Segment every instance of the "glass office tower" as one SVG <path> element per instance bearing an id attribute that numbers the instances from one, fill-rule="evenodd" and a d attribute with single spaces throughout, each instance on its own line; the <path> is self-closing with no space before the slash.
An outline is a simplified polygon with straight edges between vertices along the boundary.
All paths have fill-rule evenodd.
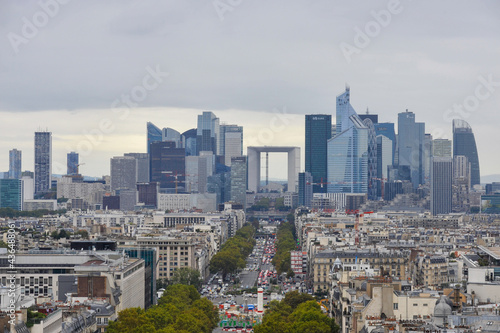
<path id="1" fill-rule="evenodd" d="M 305 171 L 310 173 L 313 178 L 312 183 L 316 183 L 313 187 L 313 193 L 326 193 L 327 173 L 327 142 L 331 137 L 332 132 L 331 115 L 324 115 L 314 114 L 305 116 Z M 324 185 L 320 185 L 320 183 L 325 183 Z"/>
<path id="2" fill-rule="evenodd" d="M 327 159 L 328 183 L 328 193 L 367 193 L 368 189 L 368 151 L 369 129 L 360 119 L 350 103 L 350 89 L 347 87 L 345 92 L 337 97 L 336 128 L 336 135 L 328 141 L 327 148 L 328 154 Z"/>
<path id="3" fill-rule="evenodd" d="M 471 186 L 475 185 L 480 184 L 480 168 L 479 164 L 478 153 L 474 135 L 470 126 L 466 121 L 459 119 L 453 119 L 453 156 L 457 156 L 461 155 L 466 156 L 471 164 Z"/>
<path id="4" fill-rule="evenodd" d="M 162 130 L 150 122 L 147 122 L 147 149 L 148 155 L 150 152 L 150 147 L 151 143 L 155 142 L 159 142 L 162 141 Z"/>

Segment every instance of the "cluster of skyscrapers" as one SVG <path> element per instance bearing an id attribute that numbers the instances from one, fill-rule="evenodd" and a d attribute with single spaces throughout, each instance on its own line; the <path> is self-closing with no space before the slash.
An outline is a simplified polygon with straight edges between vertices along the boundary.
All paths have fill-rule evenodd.
<path id="1" fill-rule="evenodd" d="M 299 200 L 301 204 L 310 205 L 313 193 L 349 193 L 366 194 L 369 200 L 391 200 L 397 194 L 410 191 L 418 192 L 424 196 L 430 194 L 431 211 L 434 215 L 449 213 L 455 208 L 459 211 L 465 209 L 469 189 L 480 183 L 479 162 L 474 135 L 470 126 L 463 120 L 453 120 L 453 150 L 451 140 L 441 139 L 433 140 L 430 134 L 425 133 L 425 124 L 417 121 L 414 113 L 407 110 L 398 114 L 397 135 L 393 123 L 379 123 L 377 114 L 358 114 L 350 104 L 350 89 L 347 87 L 344 93 L 337 97 L 336 114 L 336 123 L 332 125 L 331 115 L 306 115 L 305 160 L 305 173 L 299 177 Z"/>
<path id="2" fill-rule="evenodd" d="M 248 147 L 248 156 L 243 154 L 243 126 L 222 123 L 214 113 L 207 111 L 197 116 L 197 126 L 182 133 L 172 128 L 161 129 L 150 122 L 147 123 L 147 147 L 143 153 L 128 153 L 110 159 L 110 176 L 99 181 L 84 181 L 79 172 L 79 156 L 75 151 L 67 154 L 67 174 L 55 184 L 52 180 L 52 137 L 49 131 L 35 132 L 34 173 L 21 173 L 21 151 L 14 149 L 9 152 L 9 173 L 1 182 L 0 206 L 21 209 L 23 201 L 42 196 L 57 184 L 57 198 L 84 199 L 93 207 L 132 209 L 138 204 L 147 207 L 158 207 L 158 194 L 201 194 L 196 200 L 204 200 L 208 197 L 217 204 L 231 201 L 246 207 L 247 191 L 260 192 L 261 152 L 287 152 L 289 156 L 288 169 L 288 193 L 298 193 L 298 204 L 309 206 L 315 194 L 330 195 L 338 199 L 344 194 L 364 195 L 368 200 L 391 200 L 398 194 L 413 192 L 425 197 L 430 196 L 430 208 L 433 214 L 443 214 L 455 211 L 467 211 L 469 207 L 469 191 L 480 182 L 479 160 L 474 135 L 470 126 L 463 120 L 453 120 L 453 141 L 439 138 L 434 139 L 426 132 L 424 122 L 416 122 L 416 114 L 407 110 L 398 114 L 397 135 L 394 122 L 379 122 L 377 114 L 357 114 L 350 102 L 350 87 L 336 98 L 335 123 L 332 123 L 332 115 L 316 114 L 305 115 L 305 172 L 300 173 L 300 147 Z M 85 203 L 76 201 L 75 206 L 83 208 Z M 22 199 L 10 200 L 13 196 Z"/>

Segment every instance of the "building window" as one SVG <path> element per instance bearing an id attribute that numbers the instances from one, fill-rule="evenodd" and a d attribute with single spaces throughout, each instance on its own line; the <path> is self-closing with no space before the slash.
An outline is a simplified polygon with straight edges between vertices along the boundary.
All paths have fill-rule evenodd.
<path id="1" fill-rule="evenodd" d="M 398 303 L 393 303 L 393 308 L 394 310 L 398 310 Z"/>

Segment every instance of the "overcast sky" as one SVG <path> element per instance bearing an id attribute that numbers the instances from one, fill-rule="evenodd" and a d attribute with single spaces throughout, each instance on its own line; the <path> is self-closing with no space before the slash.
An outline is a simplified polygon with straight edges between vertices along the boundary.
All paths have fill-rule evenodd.
<path id="1" fill-rule="evenodd" d="M 181 131 L 196 127 L 196 115 L 210 109 L 224 122 L 244 125 L 245 145 L 287 145 L 304 147 L 304 114 L 323 113 L 335 115 L 335 97 L 344 91 L 346 83 L 351 86 L 351 103 L 358 113 L 378 113 L 380 121 L 397 122 L 397 114 L 409 108 L 435 137 L 451 138 L 451 119 L 457 117 L 468 121 L 476 134 L 482 175 L 499 174 L 500 156 L 496 149 L 500 119 L 500 1 L 374 1 L 290 0 L 262 1 L 237 0 L 181 1 L 152 1 L 42 0 L 38 1 L 1 1 L 0 7 L 0 171 L 8 171 L 8 151 L 14 147 L 23 151 L 23 170 L 33 170 L 33 151 L 34 131 L 40 128 L 53 132 L 53 173 L 65 173 L 66 153 L 72 150 L 80 151 L 81 171 L 90 176 L 109 174 L 109 158 L 128 152 L 146 152 L 146 122 L 151 121 L 160 127 L 171 127 Z M 286 178 L 283 156 L 271 159 L 270 177 Z"/>

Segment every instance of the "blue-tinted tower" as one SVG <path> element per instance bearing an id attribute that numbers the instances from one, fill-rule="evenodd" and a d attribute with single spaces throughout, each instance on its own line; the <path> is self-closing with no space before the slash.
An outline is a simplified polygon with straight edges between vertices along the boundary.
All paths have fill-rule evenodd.
<path id="1" fill-rule="evenodd" d="M 327 161 L 328 179 L 329 184 L 327 188 L 329 193 L 367 193 L 368 189 L 368 151 L 369 129 L 360 119 L 350 103 L 350 89 L 347 87 L 345 92 L 337 97 L 336 118 L 336 135 L 328 141 L 327 147 L 328 153 Z"/>
<path id="2" fill-rule="evenodd" d="M 79 158 L 79 154 L 75 152 L 71 152 L 67 154 L 67 175 L 76 175 L 80 172 L 78 172 Z"/>

